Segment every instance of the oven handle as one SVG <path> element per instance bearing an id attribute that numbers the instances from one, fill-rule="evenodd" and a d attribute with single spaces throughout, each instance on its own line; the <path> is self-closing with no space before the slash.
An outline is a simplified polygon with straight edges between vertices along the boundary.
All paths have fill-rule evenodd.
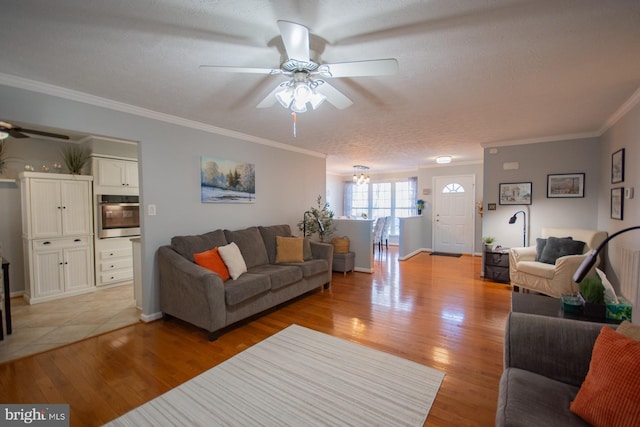
<path id="1" fill-rule="evenodd" d="M 140 204 L 138 203 L 117 203 L 103 202 L 99 202 L 100 205 L 104 205 L 121 206 L 125 207 L 134 206 L 140 206 Z"/>

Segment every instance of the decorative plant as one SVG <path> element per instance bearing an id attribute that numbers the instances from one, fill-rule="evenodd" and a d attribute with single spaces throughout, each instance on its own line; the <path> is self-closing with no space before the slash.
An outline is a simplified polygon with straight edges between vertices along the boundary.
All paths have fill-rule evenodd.
<path id="1" fill-rule="evenodd" d="M 62 149 L 61 152 L 65 164 L 70 174 L 80 175 L 84 166 L 90 157 L 90 152 L 82 146 L 74 144 L 69 144 Z"/>
<path id="2" fill-rule="evenodd" d="M 580 293 L 585 301 L 585 302 L 593 304 L 604 304 L 604 293 L 605 289 L 600 278 L 593 276 L 589 276 L 582 280 L 579 285 Z"/>
<path id="3" fill-rule="evenodd" d="M 425 203 L 425 201 L 421 199 L 418 199 L 416 203 L 417 205 L 417 206 L 418 213 L 422 213 L 420 212 L 424 209 Z"/>
<path id="4" fill-rule="evenodd" d="M 483 237 L 482 241 L 483 239 L 484 244 L 489 245 L 491 245 L 496 242 L 494 241 L 496 240 L 494 237 L 490 236 L 485 236 L 487 237 Z"/>
<path id="5" fill-rule="evenodd" d="M 320 241 L 324 242 L 325 237 L 329 237 L 333 231 L 333 221 L 334 213 L 329 208 L 329 202 L 322 202 L 322 196 L 320 195 L 316 199 L 317 205 L 316 207 L 312 207 L 303 215 L 304 217 L 297 225 L 299 230 L 302 231 L 306 230 L 306 235 L 303 237 L 311 236 L 316 233 L 318 233 Z M 320 231 L 319 223 L 321 223 L 325 231 Z"/>

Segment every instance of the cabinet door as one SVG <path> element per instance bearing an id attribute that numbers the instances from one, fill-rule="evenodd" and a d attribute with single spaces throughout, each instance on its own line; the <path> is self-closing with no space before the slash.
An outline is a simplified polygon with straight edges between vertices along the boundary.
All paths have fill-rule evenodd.
<path id="1" fill-rule="evenodd" d="M 93 275 L 90 245 L 84 245 L 76 247 L 68 248 L 64 250 L 65 290 L 70 291 L 89 288 L 93 285 Z"/>
<path id="2" fill-rule="evenodd" d="M 125 173 L 126 181 L 125 183 L 127 187 L 134 188 L 139 188 L 138 167 L 138 162 L 129 161 L 125 161 Z"/>
<path id="3" fill-rule="evenodd" d="M 98 159 L 98 175 L 97 179 L 100 186 L 121 187 L 125 185 L 124 179 L 125 175 L 125 163 L 122 161 L 113 159 Z"/>
<path id="4" fill-rule="evenodd" d="M 63 235 L 67 236 L 74 235 L 84 235 L 91 234 L 92 230 L 91 199 L 89 182 L 85 181 L 63 181 L 61 184 L 62 214 Z"/>
<path id="5" fill-rule="evenodd" d="M 34 178 L 30 183 L 30 194 L 32 238 L 45 238 L 62 236 L 63 231 L 61 212 L 62 208 L 61 192 L 60 190 L 61 182 L 56 180 L 44 179 L 40 180 Z"/>
<path id="6" fill-rule="evenodd" d="M 37 298 L 64 293 L 64 264 L 63 251 L 60 249 L 53 249 L 51 250 L 41 250 L 35 251 L 33 258 L 34 259 L 33 278 L 33 293 L 32 298 Z"/>

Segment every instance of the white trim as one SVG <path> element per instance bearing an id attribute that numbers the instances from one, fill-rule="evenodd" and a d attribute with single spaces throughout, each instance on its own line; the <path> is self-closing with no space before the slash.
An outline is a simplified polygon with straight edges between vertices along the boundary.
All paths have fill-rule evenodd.
<path id="1" fill-rule="evenodd" d="M 49 95 L 122 112 L 185 127 L 226 136 L 245 141 L 322 158 L 326 159 L 327 155 L 317 152 L 289 145 L 268 139 L 233 131 L 199 122 L 119 102 L 77 91 L 56 86 L 19 77 L 0 73 L 0 84 Z"/>
<path id="2" fill-rule="evenodd" d="M 608 129 L 612 127 L 625 115 L 640 102 L 640 88 L 638 88 L 630 98 L 608 119 L 600 130 L 600 135 L 604 134 Z"/>
<path id="3" fill-rule="evenodd" d="M 143 313 L 140 315 L 140 318 L 143 322 L 148 323 L 162 318 L 162 313 L 160 312 L 156 312 L 158 313 L 153 313 L 149 315 L 147 315 Z"/>
<path id="4" fill-rule="evenodd" d="M 489 142 L 486 142 L 479 144 L 484 148 L 500 147 L 518 145 L 532 144 L 568 140 L 595 138 L 602 136 L 599 131 L 593 131 L 589 132 L 570 134 L 549 136 L 517 140 L 513 140 Z"/>

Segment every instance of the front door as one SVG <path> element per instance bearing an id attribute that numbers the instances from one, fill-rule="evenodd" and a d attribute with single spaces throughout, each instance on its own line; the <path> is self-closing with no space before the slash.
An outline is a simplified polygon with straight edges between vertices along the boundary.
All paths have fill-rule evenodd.
<path id="1" fill-rule="evenodd" d="M 473 253 L 474 221 L 475 189 L 475 175 L 459 175 L 457 176 L 448 176 L 434 177 L 434 205 L 433 209 L 434 231 L 434 250 L 442 252 L 467 253 Z"/>

